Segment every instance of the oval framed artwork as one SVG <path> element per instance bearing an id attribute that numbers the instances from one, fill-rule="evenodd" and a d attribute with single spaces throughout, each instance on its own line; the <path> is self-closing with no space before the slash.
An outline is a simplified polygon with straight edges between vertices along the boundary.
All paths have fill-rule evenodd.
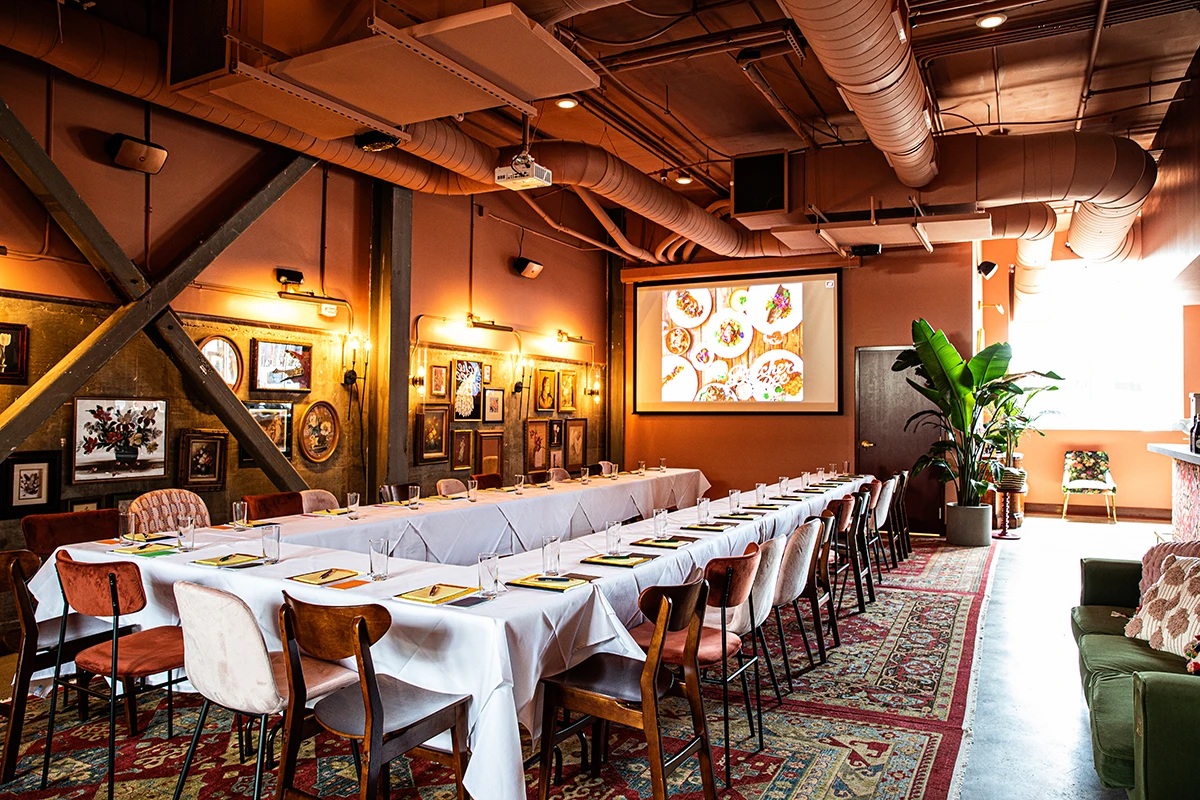
<path id="1" fill-rule="evenodd" d="M 337 449 L 340 439 L 340 422 L 335 408 L 328 401 L 319 401 L 309 406 L 304 413 L 298 433 L 298 444 L 302 454 L 307 460 L 318 463 L 328 460 Z"/>
<path id="2" fill-rule="evenodd" d="M 200 341 L 199 348 L 207 360 L 226 384 L 232 389 L 236 390 L 240 384 L 243 373 L 243 364 L 240 352 L 234 342 L 226 337 L 218 335 L 214 335 Z"/>

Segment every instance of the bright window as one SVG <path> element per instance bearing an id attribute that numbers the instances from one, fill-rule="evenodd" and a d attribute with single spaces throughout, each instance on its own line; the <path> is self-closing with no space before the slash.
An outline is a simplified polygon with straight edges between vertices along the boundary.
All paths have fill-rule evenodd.
<path id="1" fill-rule="evenodd" d="M 1168 280 L 1150 278 L 1135 265 L 1089 265 L 1083 262 L 1055 262 L 1045 269 L 1041 293 L 1022 299 L 1009 330 L 1014 352 L 1013 371 L 1033 369 L 1054 371 L 1063 377 L 1057 392 L 1045 392 L 1035 402 L 1038 408 L 1051 411 L 1037 423 L 1044 429 L 1077 430 L 1169 430 L 1180 420 L 1182 388 L 1182 307 L 1171 295 Z"/>

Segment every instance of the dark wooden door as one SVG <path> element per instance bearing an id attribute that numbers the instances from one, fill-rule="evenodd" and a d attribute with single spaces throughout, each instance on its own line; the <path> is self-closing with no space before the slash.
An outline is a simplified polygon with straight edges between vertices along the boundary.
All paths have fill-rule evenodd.
<path id="1" fill-rule="evenodd" d="M 933 406 L 907 384 L 904 373 L 892 373 L 892 364 L 904 347 L 865 347 L 856 349 L 856 467 L 858 472 L 872 474 L 883 479 L 900 470 L 909 469 L 938 437 L 932 428 L 904 431 L 905 423 L 914 413 Z M 943 486 L 926 471 L 910 481 L 906 501 L 911 529 L 915 532 L 944 534 L 943 507 Z"/>

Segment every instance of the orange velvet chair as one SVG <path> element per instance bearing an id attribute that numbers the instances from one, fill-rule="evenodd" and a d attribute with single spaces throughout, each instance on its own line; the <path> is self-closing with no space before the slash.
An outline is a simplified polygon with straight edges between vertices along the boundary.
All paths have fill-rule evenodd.
<path id="1" fill-rule="evenodd" d="M 248 520 L 262 520 L 304 514 L 304 507 L 303 496 L 301 492 L 283 492 L 259 495 L 243 496 L 241 500 L 247 503 L 247 512 Z"/>
<path id="2" fill-rule="evenodd" d="M 101 509 L 103 510 L 31 515 L 26 516 L 20 521 L 27 548 L 44 560 L 49 558 L 58 547 L 103 539 L 115 539 L 119 537 L 120 523 L 120 512 L 116 509 Z"/>
<path id="3" fill-rule="evenodd" d="M 495 472 L 490 473 L 473 474 L 471 478 L 477 481 L 477 485 L 480 490 L 489 489 L 499 489 L 503 486 L 501 473 Z"/>

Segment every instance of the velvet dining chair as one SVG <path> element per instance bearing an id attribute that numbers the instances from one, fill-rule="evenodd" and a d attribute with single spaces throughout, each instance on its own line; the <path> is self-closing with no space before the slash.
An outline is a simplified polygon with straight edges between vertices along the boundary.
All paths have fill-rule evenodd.
<path id="1" fill-rule="evenodd" d="M 793 607 L 810 666 L 815 667 L 816 663 L 799 607 L 799 598 L 805 595 L 811 578 L 813 555 L 819 543 L 822 527 L 820 520 L 809 520 L 802 524 L 787 538 L 778 572 L 778 578 L 773 596 L 772 605 L 777 626 L 786 679 L 790 689 L 794 689 L 787 643 L 781 610 L 789 606 Z M 815 626 L 820 627 L 820 616 L 814 618 Z"/>
<path id="2" fill-rule="evenodd" d="M 567 470 L 559 467 L 553 467 L 548 470 L 548 477 L 552 477 L 557 482 L 562 482 L 571 480 L 571 475 Z"/>
<path id="3" fill-rule="evenodd" d="M 499 489 L 503 487 L 502 475 L 498 472 L 490 472 L 488 473 L 473 474 L 471 477 L 477 482 L 477 488 L 481 490 L 492 489 Z"/>
<path id="4" fill-rule="evenodd" d="M 263 520 L 287 516 L 296 516 L 304 513 L 304 503 L 302 493 L 297 491 L 243 496 L 242 501 L 247 503 L 248 521 Z"/>
<path id="5" fill-rule="evenodd" d="M 300 492 L 302 513 L 311 513 L 324 510 L 332 510 L 340 508 L 339 502 L 335 495 L 325 489 L 307 489 Z"/>
<path id="6" fill-rule="evenodd" d="M 117 509 L 104 509 L 100 510 L 29 515 L 21 518 L 21 527 L 28 549 L 44 560 L 50 558 L 56 549 L 63 546 L 104 539 L 115 539 L 119 537 L 121 515 Z"/>
<path id="7" fill-rule="evenodd" d="M 809 517 L 806 522 L 818 521 L 821 526 L 818 542 L 814 550 L 810 567 L 810 577 L 804 594 L 809 602 L 814 625 L 816 631 L 819 659 L 823 664 L 827 659 L 827 650 L 824 633 L 827 625 L 832 636 L 834 648 L 840 645 L 840 633 L 838 625 L 838 608 L 835 598 L 835 583 L 831 577 L 829 569 L 832 551 L 836 536 L 836 519 L 832 512 L 826 510 L 818 517 Z M 828 623 L 822 621 L 821 609 L 824 605 L 827 611 Z"/>
<path id="8" fill-rule="evenodd" d="M 466 486 L 461 480 L 452 478 L 438 480 L 436 486 L 438 494 L 444 497 L 459 494 L 464 494 L 467 490 Z"/>

